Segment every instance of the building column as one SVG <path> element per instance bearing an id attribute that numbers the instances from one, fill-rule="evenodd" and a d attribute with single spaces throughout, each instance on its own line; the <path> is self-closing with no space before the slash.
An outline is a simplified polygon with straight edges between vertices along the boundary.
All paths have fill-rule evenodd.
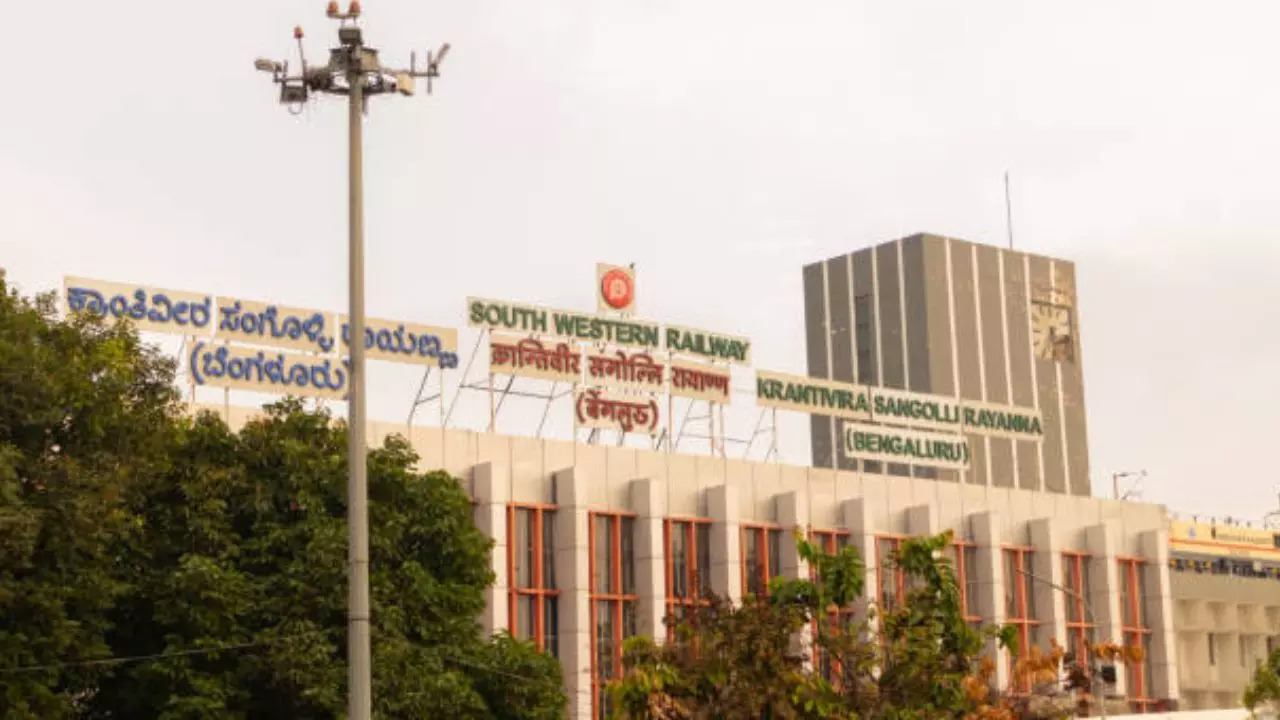
<path id="1" fill-rule="evenodd" d="M 559 472 L 553 477 L 557 508 L 555 516 L 555 571 L 559 596 L 558 607 L 559 621 L 558 653 L 561 662 L 568 704 L 566 710 L 566 717 L 585 720 L 591 717 L 591 631 L 589 595 L 589 560 L 587 490 L 586 478 L 573 467 Z"/>
<path id="2" fill-rule="evenodd" d="M 805 524 L 809 516 L 807 496 L 795 491 L 780 495 L 775 499 L 776 509 L 776 519 L 784 534 L 782 540 L 780 550 L 780 568 L 783 577 L 808 580 L 810 576 L 810 569 L 808 561 L 800 557 L 796 541 L 791 533 L 800 532 L 807 541 L 810 529 Z M 807 625 L 792 638 L 792 651 L 802 657 L 805 669 L 812 669 L 812 627 Z"/>
<path id="3" fill-rule="evenodd" d="M 1085 528 L 1086 546 L 1093 558 L 1090 574 L 1091 595 L 1089 601 L 1096 625 L 1097 642 L 1124 645 L 1120 578 L 1117 563 L 1118 529 L 1112 522 L 1105 522 Z M 1125 666 L 1121 663 L 1116 663 L 1117 680 L 1114 690 L 1115 694 L 1122 697 L 1127 695 Z"/>
<path id="4" fill-rule="evenodd" d="M 496 477 L 491 464 L 486 462 L 473 467 L 473 481 L 474 513 L 477 528 L 493 540 L 494 544 L 490 553 L 490 568 L 494 574 L 494 583 L 484 590 L 485 608 L 481 617 L 481 624 L 487 636 L 509 629 L 509 618 L 508 515 L 509 487 L 506 482 Z"/>
<path id="5" fill-rule="evenodd" d="M 666 593 L 666 563 L 664 543 L 664 524 L 666 513 L 666 497 L 662 483 L 649 479 L 633 481 L 630 490 L 631 509 L 636 512 L 634 546 L 636 569 L 637 615 L 637 633 L 661 641 L 665 639 Z"/>
<path id="6" fill-rule="evenodd" d="M 908 534 L 914 537 L 925 539 L 931 538 L 939 533 L 939 515 L 936 505 L 922 504 L 906 509 L 906 523 Z"/>
<path id="7" fill-rule="evenodd" d="M 1147 596 L 1141 599 L 1146 624 L 1152 631 L 1149 687 L 1148 695 L 1158 699 L 1177 700 L 1181 694 L 1178 671 L 1178 637 L 1174 619 L 1175 604 L 1172 596 L 1169 572 L 1169 551 L 1168 530 L 1161 529 L 1143 532 L 1139 538 L 1143 556 L 1148 561 L 1143 571 Z"/>
<path id="8" fill-rule="evenodd" d="M 976 557 L 975 580 L 977 589 L 976 608 L 984 623 L 1002 627 L 1006 619 L 1003 550 L 1001 536 L 1002 518 L 997 512 L 987 511 L 969 516 Z M 997 639 L 992 638 L 987 641 L 985 654 L 995 662 L 994 688 L 1002 692 L 1008 688 L 1011 676 L 1010 663 L 1002 661 Z"/>
<path id="9" fill-rule="evenodd" d="M 875 519 L 863 498 L 852 498 L 841 502 L 841 514 L 844 527 L 850 531 L 850 545 L 856 548 L 864 561 L 866 569 L 864 580 L 864 597 L 859 600 L 858 610 L 865 618 L 868 605 L 879 601 L 880 592 L 875 567 L 877 563 Z M 870 639 L 878 635 L 878 619 L 870 617 L 867 627 Z"/>
<path id="10" fill-rule="evenodd" d="M 1066 602 L 1075 602 L 1075 598 L 1067 596 L 1067 584 L 1063 571 L 1062 548 L 1056 532 L 1055 521 L 1051 518 L 1042 518 L 1028 522 L 1030 544 L 1034 551 L 1034 565 L 1030 570 L 1034 575 L 1030 583 L 1040 632 L 1037 641 L 1047 653 L 1049 638 L 1057 640 L 1069 652 L 1073 646 L 1067 641 L 1066 616 Z"/>
<path id="11" fill-rule="evenodd" d="M 741 536 L 738 493 L 735 488 L 728 485 L 720 485 L 708 488 L 704 491 L 709 515 L 712 520 L 711 535 L 711 586 L 714 593 L 735 604 L 742 601 L 742 569 L 740 551 Z"/>

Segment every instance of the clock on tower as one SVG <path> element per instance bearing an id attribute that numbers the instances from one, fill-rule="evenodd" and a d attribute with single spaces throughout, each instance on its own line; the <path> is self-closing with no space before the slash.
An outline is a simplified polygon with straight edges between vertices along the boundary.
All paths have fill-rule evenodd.
<path id="1" fill-rule="evenodd" d="M 1032 305 L 1032 338 L 1035 355 L 1038 359 L 1062 362 L 1074 362 L 1074 351 L 1071 315 L 1071 309 L 1066 306 L 1036 301 Z"/>

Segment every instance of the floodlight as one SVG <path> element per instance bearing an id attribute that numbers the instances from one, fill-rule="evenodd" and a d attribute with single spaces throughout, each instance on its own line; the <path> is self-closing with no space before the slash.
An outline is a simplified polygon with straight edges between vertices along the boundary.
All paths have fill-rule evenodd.
<path id="1" fill-rule="evenodd" d="M 281 83 L 281 89 L 280 102 L 283 104 L 293 104 L 306 102 L 308 98 L 308 91 L 305 85 L 299 84 Z"/>
<path id="2" fill-rule="evenodd" d="M 359 27 L 352 25 L 345 25 L 340 27 L 338 33 L 341 44 L 348 47 L 353 47 L 361 44 L 361 31 Z"/>
<path id="3" fill-rule="evenodd" d="M 264 72 L 280 72 L 282 68 L 281 64 L 275 61 L 263 58 L 259 58 L 255 60 L 254 65 L 257 70 Z"/>

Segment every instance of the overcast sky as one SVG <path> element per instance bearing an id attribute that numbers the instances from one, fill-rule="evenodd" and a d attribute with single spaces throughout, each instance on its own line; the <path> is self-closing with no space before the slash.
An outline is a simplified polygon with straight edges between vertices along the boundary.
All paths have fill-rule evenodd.
<path id="1" fill-rule="evenodd" d="M 368 312 L 383 317 L 458 327 L 468 294 L 591 310 L 595 261 L 638 263 L 640 313 L 655 320 L 750 335 L 758 367 L 804 373 L 801 265 L 920 230 L 997 244 L 1005 241 L 1002 172 L 1011 171 L 1017 246 L 1076 261 L 1095 492 L 1109 492 L 1111 471 L 1147 469 L 1142 498 L 1184 511 L 1258 519 L 1276 504 L 1280 473 L 1270 455 L 1280 437 L 1280 47 L 1275 40 L 1280 4 L 1258 1 L 894 2 L 717 0 L 472 0 L 448 3 L 369 0 L 365 36 L 393 64 L 446 40 L 454 44 L 433 97 L 378 98 L 367 126 Z M 329 97 L 294 118 L 278 105 L 269 78 L 252 71 L 254 57 L 293 58 L 291 28 L 301 22 L 311 59 L 322 59 L 335 36 L 321 0 L 189 2 L 12 2 L 6 9 L 6 99 L 0 118 L 0 262 L 25 291 L 55 288 L 66 273 L 337 310 L 345 306 L 345 109 Z M 370 414 L 402 421 L 418 381 L 413 369 L 379 367 Z M 787 462 L 808 463 L 807 422 L 792 416 L 780 437 Z M 529 422 L 516 417 L 503 430 L 532 433 Z M 755 416 L 747 410 L 733 422 L 748 429 Z"/>

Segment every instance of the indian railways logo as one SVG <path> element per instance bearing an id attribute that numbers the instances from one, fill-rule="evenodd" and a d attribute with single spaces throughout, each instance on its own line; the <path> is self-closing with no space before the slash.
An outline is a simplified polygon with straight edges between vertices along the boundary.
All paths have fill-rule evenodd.
<path id="1" fill-rule="evenodd" d="M 602 277 L 600 290 L 602 297 L 607 305 L 616 310 L 622 310 L 630 307 L 634 299 L 634 288 L 633 281 L 629 274 L 622 270 L 616 268 L 608 271 Z"/>

